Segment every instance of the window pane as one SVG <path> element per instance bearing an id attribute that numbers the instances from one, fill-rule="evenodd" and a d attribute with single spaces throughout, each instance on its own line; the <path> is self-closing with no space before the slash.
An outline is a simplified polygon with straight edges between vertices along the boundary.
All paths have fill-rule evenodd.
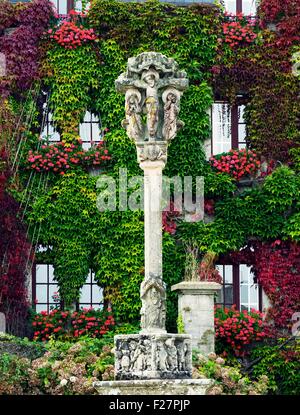
<path id="1" fill-rule="evenodd" d="M 239 124 L 238 127 L 238 138 L 239 142 L 245 142 L 246 136 L 246 124 Z"/>
<path id="2" fill-rule="evenodd" d="M 99 121 L 99 117 L 95 114 L 92 113 L 91 116 L 91 121 L 95 123 L 98 123 Z"/>
<path id="3" fill-rule="evenodd" d="M 218 290 L 218 293 L 216 301 L 218 303 L 224 303 L 224 295 L 223 288 L 220 290 Z"/>
<path id="4" fill-rule="evenodd" d="M 233 266 L 231 265 L 225 265 L 225 282 L 228 283 L 232 283 L 233 279 Z"/>
<path id="5" fill-rule="evenodd" d="M 80 137 L 83 142 L 86 141 L 90 142 L 91 140 L 91 131 L 90 124 L 88 123 L 81 123 L 79 127 L 79 133 Z"/>
<path id="6" fill-rule="evenodd" d="M 219 272 L 222 277 L 223 280 L 224 278 L 224 266 L 222 265 L 216 265 L 216 268 Z"/>
<path id="7" fill-rule="evenodd" d="M 92 302 L 95 303 L 99 303 L 103 301 L 103 292 L 102 288 L 97 285 L 93 285 L 92 288 Z"/>
<path id="8" fill-rule="evenodd" d="M 245 105 L 239 105 L 238 108 L 238 123 L 243 123 L 245 122 L 244 115 Z"/>
<path id="9" fill-rule="evenodd" d="M 255 0 L 243 0 L 242 5 L 243 14 L 246 15 L 255 15 L 256 13 L 256 7 Z"/>
<path id="10" fill-rule="evenodd" d="M 38 303 L 46 303 L 47 301 L 47 285 L 36 285 L 36 299 Z"/>
<path id="11" fill-rule="evenodd" d="M 54 301 L 53 297 L 54 293 L 58 293 L 58 286 L 56 285 L 49 285 L 49 300 L 50 302 L 54 302 Z"/>
<path id="12" fill-rule="evenodd" d="M 250 303 L 253 303 L 257 305 L 258 303 L 258 290 L 259 292 L 257 284 L 253 284 L 252 286 L 251 284 L 250 291 Z"/>
<path id="13" fill-rule="evenodd" d="M 239 269 L 240 271 L 240 283 L 243 284 L 248 284 L 249 273 L 249 269 L 246 265 L 242 264 L 244 265 L 240 265 Z"/>
<path id="14" fill-rule="evenodd" d="M 48 311 L 47 306 L 48 305 L 43 304 L 45 305 L 41 304 L 37 304 L 36 307 L 36 312 L 39 313 L 43 311 Z"/>
<path id="15" fill-rule="evenodd" d="M 226 285 L 225 288 L 225 299 L 226 303 L 234 304 L 233 303 L 233 286 L 231 285 Z"/>
<path id="16" fill-rule="evenodd" d="M 40 264 L 36 265 L 36 283 L 47 283 L 47 265 L 43 264 Z"/>
<path id="17" fill-rule="evenodd" d="M 57 1 L 58 5 L 57 8 L 58 14 L 66 14 L 68 13 L 67 8 L 67 0 L 59 0 Z"/>
<path id="18" fill-rule="evenodd" d="M 89 285 L 84 285 L 81 290 L 80 297 L 80 303 L 90 303 L 91 301 L 91 286 Z"/>
<path id="19" fill-rule="evenodd" d="M 212 153 L 217 154 L 228 151 L 232 148 L 231 141 L 231 119 L 230 108 L 229 104 L 221 103 L 214 103 L 212 107 Z"/>
<path id="20" fill-rule="evenodd" d="M 224 2 L 225 8 L 227 12 L 236 14 L 236 0 L 224 0 Z"/>
<path id="21" fill-rule="evenodd" d="M 100 129 L 98 124 L 97 123 L 93 123 L 92 126 L 92 140 L 93 142 L 97 142 L 101 141 L 100 133 Z"/>
<path id="22" fill-rule="evenodd" d="M 54 269 L 53 265 L 48 265 L 49 279 L 49 283 L 51 283 L 55 282 L 54 277 Z"/>
<path id="23" fill-rule="evenodd" d="M 241 303 L 245 304 L 246 303 L 247 305 L 248 301 L 248 286 L 246 285 L 241 285 L 240 290 Z"/>
<path id="24" fill-rule="evenodd" d="M 85 150 L 89 150 L 91 147 L 91 143 L 89 142 L 83 142 L 82 144 L 82 148 Z"/>

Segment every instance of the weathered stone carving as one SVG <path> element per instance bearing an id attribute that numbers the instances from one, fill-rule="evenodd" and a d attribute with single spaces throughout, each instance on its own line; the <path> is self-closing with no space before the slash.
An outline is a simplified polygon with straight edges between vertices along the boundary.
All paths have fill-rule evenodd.
<path id="1" fill-rule="evenodd" d="M 122 125 L 126 130 L 129 137 L 134 141 L 138 141 L 142 139 L 144 133 L 141 118 L 141 100 L 142 98 L 140 92 L 136 89 L 130 89 L 126 91 L 125 102 L 125 111 L 126 117 L 124 121 L 123 119 Z"/>
<path id="2" fill-rule="evenodd" d="M 188 85 L 186 73 L 178 70 L 178 65 L 174 60 L 155 52 L 146 52 L 128 60 L 127 70 L 119 76 L 115 83 L 117 91 L 125 93 L 125 118 L 122 123 L 130 139 L 134 141 L 137 149 L 137 156 L 140 166 L 144 171 L 144 212 L 145 234 L 145 278 L 141 285 L 141 333 L 136 335 L 115 336 L 115 358 L 116 379 L 132 379 L 187 378 L 191 377 L 191 341 L 188 335 L 167 334 L 165 329 L 166 317 L 166 289 L 162 276 L 162 213 L 161 209 L 162 193 L 162 172 L 167 161 L 167 150 L 169 142 L 174 139 L 178 131 L 184 124 L 178 119 L 181 95 Z"/>
<path id="3" fill-rule="evenodd" d="M 116 373 L 116 379 L 134 379 L 171 378 L 186 378 L 190 377 L 192 368 L 191 363 L 191 352 L 189 336 L 184 335 L 162 334 L 144 335 L 120 335 L 115 337 L 115 346 L 116 350 L 115 354 L 118 358 L 115 365 Z"/>
<path id="4" fill-rule="evenodd" d="M 147 143 L 137 143 L 137 149 L 138 157 L 141 162 L 149 160 L 151 161 L 160 160 L 166 163 L 167 157 L 167 145 L 163 142 L 162 142 L 158 144 L 151 142 Z"/>
<path id="5" fill-rule="evenodd" d="M 166 143 L 175 138 L 177 131 L 184 125 L 178 118 L 180 107 L 180 99 L 183 92 L 188 87 L 188 80 L 184 71 L 179 71 L 177 63 L 173 60 L 159 53 L 153 52 L 146 52 L 128 60 L 127 71 L 121 74 L 116 81 L 116 90 L 126 94 L 125 103 L 125 110 L 126 118 L 122 124 L 130 138 L 135 141 L 138 147 L 138 161 L 163 159 L 166 163 L 167 151 Z M 146 121 L 143 125 L 142 118 L 142 114 L 146 114 Z M 147 142 L 151 143 L 155 142 L 156 146 L 146 146 Z"/>
<path id="6" fill-rule="evenodd" d="M 180 104 L 180 95 L 177 90 L 173 88 L 169 88 L 162 94 L 162 99 L 164 103 L 164 121 L 162 135 L 165 140 L 170 141 L 175 138 L 179 129 L 183 127 L 184 123 L 180 120 L 179 121 L 178 117 L 180 110 L 179 102 Z"/>
<path id="7" fill-rule="evenodd" d="M 148 332 L 165 332 L 166 306 L 166 300 L 165 285 L 161 278 L 151 277 L 144 280 L 141 285 L 141 298 L 142 302 L 141 315 L 141 325 L 142 331 Z"/>

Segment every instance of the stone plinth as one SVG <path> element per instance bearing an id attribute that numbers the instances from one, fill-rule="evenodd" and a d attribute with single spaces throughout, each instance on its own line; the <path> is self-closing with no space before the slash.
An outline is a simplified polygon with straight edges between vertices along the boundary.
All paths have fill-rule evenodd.
<path id="1" fill-rule="evenodd" d="M 171 287 L 172 291 L 178 291 L 178 311 L 183 321 L 185 333 L 191 335 L 192 339 L 192 349 L 198 349 L 202 354 L 207 355 L 211 352 L 214 352 L 215 346 L 214 339 L 215 335 L 214 326 L 214 296 L 222 287 L 222 285 L 217 283 L 212 282 L 185 281 Z"/>
<path id="2" fill-rule="evenodd" d="M 173 380 L 140 380 L 106 381 L 95 382 L 93 385 L 97 390 L 99 395 L 206 395 L 208 388 L 212 385 L 213 381 L 210 379 L 177 379 Z"/>
<path id="3" fill-rule="evenodd" d="M 176 334 L 159 333 L 155 334 L 147 334 L 119 335 L 115 336 L 115 380 L 150 379 L 178 379 L 191 378 L 192 368 L 192 362 L 191 339 L 190 335 Z"/>

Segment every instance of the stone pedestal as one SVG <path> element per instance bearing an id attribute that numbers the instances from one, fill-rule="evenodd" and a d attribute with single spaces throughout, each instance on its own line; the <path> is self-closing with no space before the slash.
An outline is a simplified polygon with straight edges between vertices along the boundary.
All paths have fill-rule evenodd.
<path id="1" fill-rule="evenodd" d="M 191 340 L 190 335 L 161 333 L 159 334 L 145 334 L 119 335 L 115 336 L 115 380 L 146 379 L 178 379 L 191 378 L 192 370 L 192 361 Z"/>
<path id="2" fill-rule="evenodd" d="M 209 387 L 213 384 L 213 380 L 209 379 L 176 379 L 174 380 L 140 380 L 106 381 L 95 382 L 93 386 L 95 387 L 99 395 L 164 395 L 162 396 L 171 395 L 206 395 Z"/>
<path id="3" fill-rule="evenodd" d="M 192 349 L 196 349 L 205 355 L 215 351 L 215 346 L 214 339 L 215 335 L 214 326 L 214 296 L 222 287 L 222 285 L 214 282 L 186 281 L 172 286 L 172 291 L 178 291 L 178 311 L 183 321 L 185 333 L 191 335 L 192 339 Z"/>

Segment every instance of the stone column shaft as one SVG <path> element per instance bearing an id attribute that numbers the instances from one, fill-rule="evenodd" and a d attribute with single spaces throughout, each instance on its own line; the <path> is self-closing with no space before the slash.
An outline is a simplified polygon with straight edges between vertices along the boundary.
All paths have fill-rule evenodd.
<path id="1" fill-rule="evenodd" d="M 162 278 L 162 213 L 161 209 L 162 191 L 162 171 L 165 164 L 161 161 L 146 161 L 139 164 L 144 171 L 144 221 L 145 243 L 145 279 L 152 277 Z"/>

